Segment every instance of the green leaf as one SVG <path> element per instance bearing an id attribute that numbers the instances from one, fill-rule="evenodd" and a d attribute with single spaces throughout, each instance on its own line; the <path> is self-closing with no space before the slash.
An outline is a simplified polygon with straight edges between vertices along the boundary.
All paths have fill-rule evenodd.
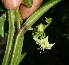
<path id="1" fill-rule="evenodd" d="M 27 52 L 25 52 L 25 53 L 21 55 L 19 63 L 20 62 L 21 62 L 25 56 Z"/>
<path id="2" fill-rule="evenodd" d="M 9 10 L 8 12 L 8 16 L 9 26 L 9 32 L 7 44 L 5 53 L 4 58 L 2 64 L 3 65 L 10 65 L 8 63 L 10 60 L 9 59 L 11 55 L 10 56 L 11 49 L 12 51 L 12 46 L 14 33 L 14 23 L 15 19 L 14 12 L 13 10 Z"/>
<path id="3" fill-rule="evenodd" d="M 22 0 L 22 3 L 28 7 L 31 7 L 33 2 L 33 0 Z"/>
<path id="4" fill-rule="evenodd" d="M 25 32 L 24 34 L 24 28 L 23 30 L 21 29 L 16 38 L 15 44 L 14 47 L 13 53 L 10 65 L 19 65 L 21 58 L 22 47 L 23 47 L 24 36 Z"/>
<path id="5" fill-rule="evenodd" d="M 3 38 L 4 36 L 4 23 L 6 19 L 6 14 L 3 14 L 0 18 L 0 34 Z"/>

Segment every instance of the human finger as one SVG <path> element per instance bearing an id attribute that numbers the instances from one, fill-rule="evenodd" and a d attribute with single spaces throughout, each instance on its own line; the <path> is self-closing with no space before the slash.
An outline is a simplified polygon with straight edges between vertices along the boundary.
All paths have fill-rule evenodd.
<path id="1" fill-rule="evenodd" d="M 43 1 L 44 0 L 33 0 L 33 3 L 31 8 L 29 8 L 22 4 L 20 7 L 21 14 L 23 19 L 26 19 L 39 8 Z"/>
<path id="2" fill-rule="evenodd" d="M 2 0 L 3 3 L 6 9 L 11 10 L 13 10 L 19 7 L 22 2 L 22 0 Z"/>

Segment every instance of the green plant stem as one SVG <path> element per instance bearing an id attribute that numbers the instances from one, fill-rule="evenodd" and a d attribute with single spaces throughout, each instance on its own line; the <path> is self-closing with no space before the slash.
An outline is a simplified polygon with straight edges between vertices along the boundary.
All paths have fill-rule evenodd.
<path id="1" fill-rule="evenodd" d="M 15 11 L 15 22 L 18 30 L 19 28 L 20 30 L 20 26 L 21 18 L 19 8 L 18 7 Z"/>
<path id="2" fill-rule="evenodd" d="M 26 24 L 26 30 L 24 31 L 27 31 L 39 18 L 52 7 L 57 4 L 57 3 L 61 1 L 62 0 L 51 0 L 49 1 L 37 10 L 35 13 L 30 16 L 24 24 L 25 26 Z"/>
<path id="3" fill-rule="evenodd" d="M 18 65 L 21 57 L 22 48 L 23 46 L 24 34 L 23 32 L 19 32 L 19 34 L 17 36 L 14 47 L 13 53 L 10 65 Z"/>
<path id="4" fill-rule="evenodd" d="M 14 33 L 14 18 L 15 20 L 14 12 L 15 11 L 11 10 L 9 12 L 8 10 L 8 15 L 9 27 L 9 32 L 7 44 L 5 53 L 4 58 L 2 64 L 3 65 L 8 65 L 8 61 L 10 60 L 8 60 L 10 56 L 9 57 L 10 53 L 12 44 Z"/>

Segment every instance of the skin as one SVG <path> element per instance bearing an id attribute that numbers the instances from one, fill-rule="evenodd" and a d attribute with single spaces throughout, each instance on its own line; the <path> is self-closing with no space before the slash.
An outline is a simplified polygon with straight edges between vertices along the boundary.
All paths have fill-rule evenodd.
<path id="1" fill-rule="evenodd" d="M 31 8 L 26 7 L 25 5 L 21 4 L 22 3 L 22 0 L 1 0 L 3 3 L 6 9 L 8 9 L 8 10 L 14 10 L 17 9 L 20 6 L 20 11 L 22 16 L 22 19 L 27 19 L 31 14 L 33 14 L 40 6 L 42 4 L 43 0 L 33 0 L 33 3 Z M 21 4 L 21 5 L 20 5 Z"/>
<path id="2" fill-rule="evenodd" d="M 20 7 L 21 14 L 23 19 L 26 19 L 39 8 L 43 1 L 44 0 L 33 0 L 33 3 L 31 8 L 29 8 L 22 4 Z"/>
<path id="3" fill-rule="evenodd" d="M 22 0 L 2 0 L 2 1 L 4 4 L 5 8 L 9 10 L 13 10 L 18 8 L 22 2 Z"/>

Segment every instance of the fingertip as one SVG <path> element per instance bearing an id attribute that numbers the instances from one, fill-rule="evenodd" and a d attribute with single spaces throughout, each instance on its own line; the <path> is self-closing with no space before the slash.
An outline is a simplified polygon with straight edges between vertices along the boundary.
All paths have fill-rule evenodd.
<path id="1" fill-rule="evenodd" d="M 14 10 L 18 8 L 22 2 L 22 0 L 2 0 L 6 9 L 10 10 Z"/>

